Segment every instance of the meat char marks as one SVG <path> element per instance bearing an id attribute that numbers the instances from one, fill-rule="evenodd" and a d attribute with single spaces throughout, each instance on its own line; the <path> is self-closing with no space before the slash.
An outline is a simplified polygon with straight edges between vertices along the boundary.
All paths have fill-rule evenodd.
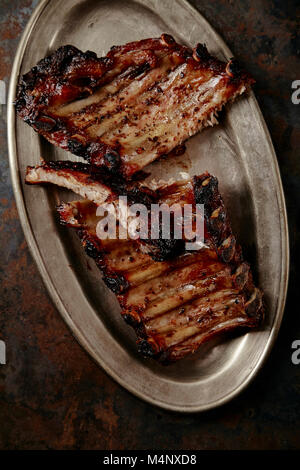
<path id="1" fill-rule="evenodd" d="M 148 206 L 157 199 L 155 192 L 138 181 L 132 181 L 128 182 L 121 178 L 113 177 L 106 172 L 91 166 L 91 165 L 79 162 L 67 161 L 42 161 L 41 165 L 35 166 L 28 166 L 26 170 L 25 182 L 32 185 L 39 184 L 52 184 L 69 189 L 83 197 L 91 200 L 98 205 L 114 201 L 119 196 L 127 196 L 130 203 L 140 202 Z"/>
<path id="2" fill-rule="evenodd" d="M 159 38 L 143 40 L 112 48 L 105 57 L 99 58 L 92 52 L 88 51 L 84 53 L 72 46 L 63 46 L 41 61 L 20 79 L 15 105 L 19 116 L 52 143 L 86 159 L 89 163 L 121 175 L 127 179 L 163 154 L 167 154 L 191 136 L 205 127 L 217 123 L 215 116 L 226 103 L 244 92 L 253 82 L 249 75 L 240 69 L 234 60 L 224 63 L 211 56 L 204 45 L 199 44 L 192 50 L 177 43 L 170 35 L 164 34 Z"/>
<path id="3" fill-rule="evenodd" d="M 43 162 L 41 166 L 28 167 L 25 180 L 27 184 L 54 184 L 69 189 L 100 206 L 106 203 L 114 203 L 117 210 L 119 196 L 126 196 L 129 208 L 134 204 L 142 204 L 147 208 L 149 217 L 148 236 L 139 238 L 138 242 L 142 245 L 141 250 L 147 253 L 156 261 L 163 261 L 186 251 L 186 242 L 195 240 L 195 223 L 191 221 L 192 237 L 188 241 L 183 233 L 183 238 L 177 238 L 171 228 L 169 237 L 164 236 L 162 228 L 162 218 L 159 222 L 159 232 L 157 238 L 151 237 L 151 230 L 152 220 L 150 216 L 151 204 L 165 205 L 169 208 L 177 205 L 183 209 L 184 205 L 189 204 L 193 207 L 193 218 L 196 213 L 196 204 L 203 204 L 205 208 L 205 219 L 208 208 L 213 217 L 205 222 L 210 227 L 205 229 L 205 243 L 212 240 L 219 246 L 219 241 L 216 237 L 221 233 L 225 235 L 225 228 L 227 236 L 223 236 L 224 244 L 217 249 L 223 250 L 222 256 L 228 258 L 235 238 L 230 239 L 231 233 L 230 227 L 226 221 L 224 206 L 217 190 L 217 179 L 208 175 L 203 186 L 201 182 L 206 174 L 199 177 L 195 177 L 191 180 L 180 180 L 168 186 L 158 187 L 155 191 L 139 182 L 127 182 L 123 180 L 108 178 L 106 172 L 95 172 L 90 165 L 68 161 L 58 161 L 54 162 Z M 170 212 L 170 225 L 175 224 Z"/>
<path id="4" fill-rule="evenodd" d="M 54 162 L 44 162 L 39 166 L 31 166 L 27 167 L 25 182 L 28 184 L 54 184 L 69 189 L 85 198 L 89 199 L 98 206 L 109 203 L 114 204 L 118 212 L 118 200 L 119 196 L 126 196 L 129 209 L 134 204 L 143 204 L 150 215 L 151 204 L 158 204 L 162 202 L 167 202 L 171 204 L 174 197 L 180 193 L 181 195 L 181 205 L 185 202 L 193 203 L 194 201 L 191 184 L 176 183 L 170 187 L 159 188 L 154 191 L 149 188 L 138 181 L 134 181 L 127 182 L 123 179 L 108 177 L 107 172 L 97 171 L 89 165 L 77 162 L 67 161 L 58 161 Z M 143 250 L 148 253 L 156 260 L 161 261 L 170 257 L 184 249 L 184 244 L 183 240 L 177 240 L 173 237 L 170 239 L 163 239 L 160 229 L 160 236 L 156 239 L 152 240 L 151 238 L 139 239 L 139 243 L 143 244 Z M 151 220 L 149 216 L 149 233 L 151 229 Z"/>
<path id="5" fill-rule="evenodd" d="M 258 327 L 263 317 L 262 292 L 254 285 L 249 264 L 243 260 L 242 251 L 232 231 L 218 187 L 218 180 L 208 173 L 152 190 L 141 181 L 142 169 L 160 156 L 178 151 L 186 139 L 207 126 L 217 124 L 216 115 L 227 102 L 234 99 L 248 89 L 253 82 L 250 76 L 239 68 L 234 60 L 224 63 L 211 56 L 204 45 L 199 44 L 192 50 L 177 43 L 170 35 L 164 34 L 159 38 L 143 40 L 112 48 L 105 57 L 99 58 L 92 51 L 83 52 L 72 46 L 63 46 L 40 62 L 21 78 L 17 92 L 16 109 L 19 116 L 52 143 L 85 159 L 86 163 L 65 161 L 45 162 L 38 166 L 27 168 L 26 184 L 53 184 L 70 189 L 85 199 L 62 204 L 57 208 L 61 223 L 75 229 L 87 254 L 93 258 L 102 272 L 105 283 L 117 295 L 124 319 L 136 330 L 139 351 L 164 363 L 176 361 L 197 350 L 201 344 L 213 337 L 229 330 Z M 97 236 L 97 209 L 107 203 L 117 204 L 119 196 L 127 196 L 128 205 L 143 203 L 149 213 L 151 204 L 180 205 L 191 204 L 194 210 L 197 204 L 204 204 L 204 240 L 197 250 L 185 250 L 186 239 L 164 238 L 160 232 L 157 240 L 151 237 L 102 239 Z M 123 223 L 118 219 L 118 232 Z"/>
<path id="6" fill-rule="evenodd" d="M 232 233 L 222 199 L 219 193 L 217 179 L 206 173 L 193 179 L 192 184 L 196 199 L 205 205 L 206 243 L 202 249 L 185 253 L 163 262 L 157 262 L 141 250 L 141 245 L 138 241 L 129 239 L 123 240 L 100 240 L 96 233 L 97 218 L 96 213 L 97 205 L 91 201 L 85 200 L 62 204 L 58 209 L 61 223 L 75 229 L 88 255 L 92 257 L 102 272 L 104 281 L 117 296 L 122 310 L 122 316 L 136 331 L 139 351 L 145 356 L 152 357 L 165 364 L 176 361 L 197 350 L 201 344 L 224 332 L 242 328 L 253 328 L 259 325 L 263 317 L 262 293 L 254 285 L 249 264 L 243 260 L 241 249 Z M 168 197 L 172 194 L 177 197 L 172 188 L 168 193 Z"/>

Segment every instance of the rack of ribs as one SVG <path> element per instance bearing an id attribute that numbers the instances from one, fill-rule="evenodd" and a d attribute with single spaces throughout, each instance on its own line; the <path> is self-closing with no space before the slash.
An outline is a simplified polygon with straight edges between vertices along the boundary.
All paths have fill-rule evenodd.
<path id="1" fill-rule="evenodd" d="M 241 70 L 233 58 L 227 64 L 210 55 L 205 45 L 199 44 L 192 50 L 177 43 L 169 34 L 164 34 L 159 38 L 148 39 L 112 47 L 105 57 L 98 58 L 92 51 L 83 52 L 73 46 L 68 45 L 61 47 L 41 61 L 20 79 L 15 104 L 18 115 L 50 142 L 85 159 L 91 164 L 105 169 L 114 175 L 118 174 L 128 179 L 147 165 L 162 155 L 168 154 L 179 146 L 187 139 L 202 129 L 217 123 L 216 115 L 225 104 L 245 92 L 254 81 L 245 71 Z"/>
<path id="2" fill-rule="evenodd" d="M 186 242 L 195 242 L 197 234 L 196 213 L 198 217 L 204 216 L 201 211 L 196 209 L 196 205 L 204 204 L 207 200 L 198 191 L 197 178 L 193 180 L 182 180 L 169 185 L 158 187 L 155 191 L 146 186 L 141 181 L 129 182 L 119 179 L 108 177 L 106 172 L 96 171 L 86 164 L 68 161 L 57 161 L 55 162 L 43 162 L 40 166 L 28 167 L 25 180 L 27 184 L 54 184 L 69 189 L 100 206 L 111 203 L 115 205 L 117 215 L 119 210 L 119 196 L 126 196 L 129 210 L 136 204 L 143 204 L 147 211 L 145 225 L 147 225 L 146 235 L 139 236 L 138 240 L 141 245 L 141 251 L 148 253 L 155 261 L 163 261 L 187 251 Z M 184 210 L 187 205 L 192 205 L 191 219 L 189 223 L 185 217 L 185 229 L 177 236 L 174 227 L 176 221 L 182 225 L 184 214 Z M 152 236 L 154 223 L 151 211 L 153 205 L 161 207 L 161 212 L 157 219 L 157 236 Z M 169 233 L 164 232 L 164 226 L 167 222 L 170 227 Z M 224 215 L 222 211 L 216 219 L 215 224 Z M 165 210 L 167 212 L 168 222 L 162 215 Z M 217 193 L 212 192 L 212 197 L 219 197 Z M 180 212 L 177 220 L 174 212 L 178 214 L 178 207 Z M 189 239 L 185 234 L 190 230 Z M 210 184 L 205 190 L 210 191 Z M 129 218 L 125 221 L 127 228 Z M 118 224 L 123 222 L 118 218 Z M 224 224 L 223 228 L 228 226 Z"/>
<path id="3" fill-rule="evenodd" d="M 138 349 L 144 356 L 153 358 L 164 364 L 176 361 L 197 350 L 201 344 L 225 332 L 245 328 L 250 329 L 256 327 L 261 323 L 263 316 L 262 292 L 254 285 L 250 265 L 243 260 L 242 252 L 234 236 L 219 192 L 217 179 L 206 173 L 186 183 L 188 189 L 194 193 L 195 202 L 204 204 L 205 212 L 205 245 L 197 251 L 186 252 L 159 263 L 141 249 L 142 245 L 137 240 L 127 239 L 98 239 L 96 227 L 99 219 L 96 215 L 97 204 L 86 199 L 69 203 L 63 203 L 57 208 L 61 223 L 75 229 L 87 254 L 93 258 L 103 274 L 103 278 L 108 287 L 116 294 L 121 307 L 122 317 L 136 330 Z M 167 198 L 180 199 L 180 193 L 176 184 L 166 190 Z"/>

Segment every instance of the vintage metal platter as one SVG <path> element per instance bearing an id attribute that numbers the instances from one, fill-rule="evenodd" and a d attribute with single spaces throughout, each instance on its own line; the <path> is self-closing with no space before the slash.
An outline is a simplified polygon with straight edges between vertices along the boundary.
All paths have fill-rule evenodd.
<path id="1" fill-rule="evenodd" d="M 207 170 L 217 176 L 236 234 L 243 247 L 246 258 L 252 262 L 257 281 L 265 294 L 266 318 L 260 330 L 203 346 L 197 354 L 171 366 L 162 366 L 140 357 L 136 351 L 134 334 L 119 316 L 119 307 L 113 294 L 105 287 L 93 262 L 87 260 L 76 237 L 71 231 L 59 226 L 55 216 L 54 206 L 60 200 L 66 201 L 76 197 L 67 191 L 55 188 L 25 187 L 24 182 L 25 166 L 37 164 L 41 155 L 46 159 L 59 159 L 76 158 L 50 145 L 24 123 L 16 119 L 13 104 L 18 76 L 27 71 L 49 52 L 64 44 L 73 44 L 83 50 L 91 49 L 101 56 L 113 45 L 148 37 L 158 36 L 163 32 L 169 32 L 181 42 L 194 45 L 198 42 L 205 42 L 211 52 L 222 58 L 230 58 L 232 54 L 204 18 L 184 0 L 138 0 L 134 1 L 104 0 L 43 0 L 38 6 L 27 27 L 17 52 L 11 79 L 8 110 L 8 132 L 12 180 L 19 212 L 27 240 L 45 283 L 58 309 L 80 343 L 103 368 L 117 381 L 140 398 L 165 408 L 185 412 L 206 410 L 224 404 L 246 387 L 259 370 L 271 349 L 280 326 L 286 294 L 289 262 L 288 239 L 285 204 L 276 158 L 268 132 L 253 94 L 238 101 L 227 109 L 220 125 L 195 136 L 188 142 L 186 155 L 151 165 L 152 177 L 167 179 L 171 176 L 183 177 L 187 173 L 196 174 Z"/>

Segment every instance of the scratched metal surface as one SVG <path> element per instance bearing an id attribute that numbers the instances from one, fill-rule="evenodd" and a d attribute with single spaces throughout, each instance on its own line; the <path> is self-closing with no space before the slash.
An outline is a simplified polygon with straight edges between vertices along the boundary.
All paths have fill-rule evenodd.
<path id="1" fill-rule="evenodd" d="M 299 444 L 296 430 L 299 423 L 299 369 L 290 363 L 291 342 L 299 336 L 299 322 L 292 307 L 297 298 L 295 276 L 296 266 L 293 262 L 290 295 L 282 331 L 274 351 L 264 371 L 250 388 L 230 405 L 204 415 L 183 416 L 158 410 L 137 400 L 114 383 L 89 359 L 73 339 L 49 301 L 28 253 L 18 221 L 11 192 L 5 152 L 5 123 L 1 122 L 2 151 L 4 155 L 1 161 L 1 270 L 1 335 L 7 342 L 8 364 L 0 369 L 1 386 L 0 390 L 1 448 L 197 448 L 296 448 Z M 298 69 L 295 10 L 292 1 L 281 7 L 279 2 L 239 2 L 238 6 L 231 2 L 193 2 L 224 38 L 235 54 L 257 78 L 256 92 L 276 146 L 286 189 L 290 219 L 292 247 L 296 252 L 298 207 L 299 167 L 296 158 L 297 107 L 290 102 L 290 87 Z M 8 80 L 11 63 L 20 33 L 33 6 L 31 2 L 2 2 L 1 54 L 0 78 Z M 249 41 L 240 41 L 241 34 L 247 37 Z M 157 433 L 157 425 L 162 432 Z"/>

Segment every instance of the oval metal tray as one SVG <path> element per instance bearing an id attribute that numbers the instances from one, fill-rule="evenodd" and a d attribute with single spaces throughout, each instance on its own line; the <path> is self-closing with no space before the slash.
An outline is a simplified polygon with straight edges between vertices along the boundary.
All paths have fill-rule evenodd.
<path id="1" fill-rule="evenodd" d="M 101 56 L 113 45 L 148 37 L 157 37 L 163 32 L 169 32 L 181 42 L 191 45 L 201 42 L 206 43 L 210 51 L 221 58 L 230 58 L 232 54 L 204 18 L 184 0 L 140 0 L 123 2 L 118 0 L 44 0 L 37 7 L 25 31 L 17 52 L 11 79 L 8 109 L 8 130 L 11 173 L 19 214 L 28 243 L 46 285 L 56 306 L 78 340 L 97 362 L 118 382 L 139 397 L 161 407 L 186 412 L 206 410 L 225 403 L 246 387 L 261 367 L 275 340 L 282 318 L 287 286 L 289 258 L 287 225 L 284 198 L 276 158 L 268 132 L 253 93 L 242 98 L 227 109 L 219 126 L 205 131 L 190 139 L 185 156 L 152 164 L 152 175 L 167 179 L 171 175 L 182 176 L 182 172 L 196 174 L 207 170 L 218 177 L 234 230 L 243 247 L 246 258 L 252 262 L 256 280 L 265 293 L 266 318 L 260 330 L 205 345 L 195 355 L 168 367 L 145 360 L 137 354 L 134 334 L 120 317 L 118 304 L 114 296 L 104 285 L 97 269 L 85 256 L 77 239 L 72 232 L 59 226 L 55 217 L 54 205 L 61 199 L 65 201 L 76 198 L 66 191 L 55 188 L 28 187 L 24 185 L 25 166 L 37 164 L 41 155 L 46 159 L 77 159 L 46 142 L 15 116 L 13 104 L 18 76 L 27 71 L 49 52 L 64 44 L 73 44 L 83 50 L 91 49 Z"/>

